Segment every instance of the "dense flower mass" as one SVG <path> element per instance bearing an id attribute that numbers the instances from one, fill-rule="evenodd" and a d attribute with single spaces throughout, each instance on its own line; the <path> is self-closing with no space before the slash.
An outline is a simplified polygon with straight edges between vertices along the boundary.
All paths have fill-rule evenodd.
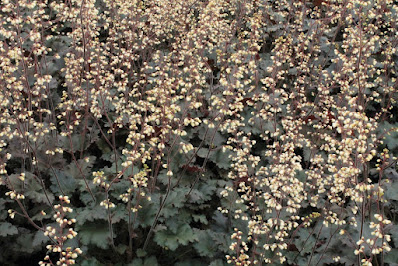
<path id="1" fill-rule="evenodd" d="M 226 263 L 237 265 L 381 265 L 393 262 L 398 250 L 397 211 L 398 97 L 398 2 L 390 0 L 309 0 L 294 1 L 214 0 L 1 0 L 0 5 L 0 166 L 2 196 L 0 200 L 0 243 L 14 239 L 0 258 L 0 262 L 25 263 L 18 257 L 41 256 L 40 265 L 79 265 L 84 259 L 98 265 L 113 263 L 160 265 L 222 265 Z"/>

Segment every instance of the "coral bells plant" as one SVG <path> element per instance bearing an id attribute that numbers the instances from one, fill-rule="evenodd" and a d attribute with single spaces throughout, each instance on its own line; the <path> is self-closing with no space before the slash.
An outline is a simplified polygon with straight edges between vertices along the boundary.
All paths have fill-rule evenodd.
<path id="1" fill-rule="evenodd" d="M 1 0 L 0 5 L 0 226 L 1 264 L 9 265 L 292 265 L 394 265 L 398 260 L 398 175 L 397 171 L 398 137 L 397 105 L 398 37 L 398 2 L 389 0 L 270 1 L 234 0 L 122 0 Z"/>

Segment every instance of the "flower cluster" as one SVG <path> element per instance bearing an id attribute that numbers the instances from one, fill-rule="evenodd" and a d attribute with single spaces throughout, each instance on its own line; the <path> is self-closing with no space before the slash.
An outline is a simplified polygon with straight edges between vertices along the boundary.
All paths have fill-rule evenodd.
<path id="1" fill-rule="evenodd" d="M 49 237 L 53 243 L 46 246 L 47 250 L 54 253 L 60 253 L 59 258 L 57 262 L 54 263 L 57 265 L 71 265 L 76 263 L 75 259 L 81 254 L 82 254 L 82 250 L 79 248 L 65 247 L 65 243 L 68 239 L 72 239 L 76 237 L 77 233 L 70 226 L 75 223 L 76 223 L 76 219 L 70 219 L 66 218 L 66 214 L 74 212 L 72 208 L 65 206 L 65 205 L 70 203 L 68 196 L 59 196 L 60 204 L 53 205 L 56 212 L 53 217 L 56 220 L 57 224 L 56 226 L 47 226 L 44 232 L 44 235 Z M 54 264 L 51 259 L 49 255 L 44 257 L 44 261 L 40 261 L 39 265 L 49 266 Z"/>

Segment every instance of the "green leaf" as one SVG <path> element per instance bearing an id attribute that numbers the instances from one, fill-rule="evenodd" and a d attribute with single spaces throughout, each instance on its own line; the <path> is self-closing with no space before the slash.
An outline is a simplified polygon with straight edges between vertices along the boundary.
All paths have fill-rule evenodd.
<path id="1" fill-rule="evenodd" d="M 164 224 L 167 228 L 167 229 L 171 231 L 172 233 L 177 234 L 180 229 L 180 227 L 184 225 L 185 224 L 190 224 L 192 220 L 192 219 L 191 215 L 193 214 L 186 209 L 179 209 L 178 211 L 178 215 L 176 215 L 174 219 L 165 219 Z"/>
<path id="2" fill-rule="evenodd" d="M 99 262 L 94 258 L 89 258 L 91 259 L 84 259 L 84 261 L 82 261 L 80 265 L 85 266 L 102 266 L 103 264 Z"/>
<path id="3" fill-rule="evenodd" d="M 204 201 L 208 201 L 211 200 L 212 196 L 214 195 L 215 191 L 217 188 L 217 181 L 215 180 L 207 180 L 206 182 L 202 182 L 197 185 L 199 190 L 202 192 L 202 198 Z"/>
<path id="4" fill-rule="evenodd" d="M 394 200 L 398 201 L 398 182 L 391 182 L 387 187 L 385 192 L 385 196 L 387 200 Z"/>
<path id="5" fill-rule="evenodd" d="M 228 230 L 228 226 L 227 221 L 228 220 L 223 214 L 218 211 L 217 211 L 213 214 L 212 218 L 214 221 L 214 223 L 212 223 L 213 230 L 221 231 L 225 231 Z"/>
<path id="6" fill-rule="evenodd" d="M 300 254 L 309 254 L 312 252 L 312 248 L 313 248 L 316 242 L 316 240 L 313 234 L 310 234 L 310 233 L 307 228 L 302 228 L 298 231 L 296 240 L 294 242 L 296 246 L 301 252 Z"/>
<path id="7" fill-rule="evenodd" d="M 398 261 L 398 249 L 393 249 L 390 252 L 386 253 L 385 257 L 384 255 L 384 262 L 387 263 L 397 263 Z"/>
<path id="8" fill-rule="evenodd" d="M 301 182 L 305 182 L 307 176 L 306 171 L 302 170 L 300 171 L 296 171 L 296 175 L 295 177 Z"/>
<path id="9" fill-rule="evenodd" d="M 134 259 L 132 263 L 128 264 L 128 266 L 157 266 L 158 264 L 156 257 L 152 256 L 143 260 L 144 259 L 138 258 L 139 259 Z"/>
<path id="10" fill-rule="evenodd" d="M 206 148 L 202 148 L 198 151 L 197 155 L 202 158 L 206 158 L 207 157 L 207 155 L 209 160 L 215 163 L 220 168 L 225 169 L 229 169 L 231 166 L 231 161 L 229 157 L 231 153 L 231 151 L 227 149 L 223 152 L 222 149 L 212 150 L 210 152 L 208 156 L 208 153 L 209 150 Z"/>
<path id="11" fill-rule="evenodd" d="M 211 266 L 227 266 L 228 264 L 223 261 L 224 260 L 218 259 L 213 261 L 208 265 Z"/>
<path id="12" fill-rule="evenodd" d="M 155 216 L 158 210 L 159 206 L 159 200 L 154 198 L 153 198 L 151 202 L 145 201 L 142 202 L 142 210 L 138 211 L 138 224 L 142 227 L 151 226 L 153 222 Z"/>
<path id="13" fill-rule="evenodd" d="M 19 178 L 20 175 L 18 174 L 12 174 L 8 176 L 8 180 L 9 179 L 11 183 L 13 188 L 18 191 L 22 190 L 23 186 L 23 183 Z M 7 185 L 8 189 L 10 189 L 12 188 Z"/>
<path id="14" fill-rule="evenodd" d="M 197 235 L 198 235 L 198 240 L 194 245 L 194 247 L 201 256 L 206 257 L 212 257 L 214 256 L 216 251 L 217 251 L 217 246 L 214 242 L 212 238 L 212 232 L 209 230 L 204 231 L 202 230 L 195 230 Z"/>
<path id="15" fill-rule="evenodd" d="M 128 211 L 126 210 L 126 206 L 122 204 L 118 204 L 117 203 L 116 208 L 115 207 L 112 211 L 112 221 L 113 223 L 117 223 L 123 220 L 127 222 L 128 216 Z"/>
<path id="16" fill-rule="evenodd" d="M 180 208 L 183 207 L 186 200 L 185 197 L 186 193 L 188 193 L 189 189 L 190 188 L 184 187 L 180 188 L 176 188 L 174 191 L 170 192 L 170 193 L 167 199 L 166 204 L 161 215 L 165 218 L 171 217 L 177 215 Z"/>
<path id="17" fill-rule="evenodd" d="M 158 264 L 156 258 L 157 257 L 152 256 L 150 257 L 145 259 L 143 266 L 157 266 Z"/>
<path id="18" fill-rule="evenodd" d="M 77 184 L 76 180 L 71 176 L 66 174 L 66 172 L 55 169 L 52 173 L 51 178 L 50 179 L 52 183 L 51 187 L 50 187 L 53 192 L 57 194 L 61 194 L 61 191 L 59 187 L 60 184 L 63 191 L 67 194 L 75 191 Z M 59 185 L 58 185 L 58 183 L 59 181 Z"/>
<path id="19" fill-rule="evenodd" d="M 78 235 L 78 236 L 83 244 L 88 245 L 94 245 L 98 247 L 103 249 L 107 249 L 109 245 L 109 240 L 108 240 L 110 235 L 109 233 L 108 226 L 106 225 L 96 224 L 93 224 L 89 225 L 85 225 L 81 227 L 77 227 Z"/>
<path id="20" fill-rule="evenodd" d="M 205 215 L 201 214 L 198 215 L 194 214 L 193 213 L 192 217 L 195 222 L 199 222 L 203 224 L 208 224 L 208 221 Z"/>
<path id="21" fill-rule="evenodd" d="M 5 236 L 18 234 L 18 230 L 17 227 L 8 222 L 4 222 L 0 224 L 0 236 L 6 237 Z"/>
<path id="22" fill-rule="evenodd" d="M 170 232 L 166 230 L 163 231 L 157 232 L 156 232 L 154 240 L 155 240 L 155 242 L 164 248 L 170 249 L 172 251 L 176 250 L 179 244 L 178 244 L 176 235 L 175 235 Z"/>
<path id="23" fill-rule="evenodd" d="M 48 191 L 47 190 L 45 194 L 41 188 L 40 191 L 36 191 L 30 190 L 25 192 L 25 196 L 32 200 L 33 202 L 45 204 L 49 205 L 49 200 L 51 204 L 54 200 L 54 195 Z M 48 200 L 47 198 L 48 196 Z"/>
<path id="24" fill-rule="evenodd" d="M 195 203 L 199 204 L 204 202 L 203 197 L 203 193 L 202 193 L 198 190 L 197 189 L 193 189 L 189 195 L 189 202 Z"/>
<path id="25" fill-rule="evenodd" d="M 97 205 L 93 207 L 89 207 L 79 208 L 76 210 L 77 216 L 76 215 L 77 224 L 83 224 L 87 221 L 102 220 L 107 220 L 107 216 L 106 209 L 102 206 Z"/>
<path id="26" fill-rule="evenodd" d="M 186 224 L 182 226 L 178 232 L 178 242 L 182 244 L 182 245 L 186 245 L 190 242 L 195 242 L 193 241 L 197 240 L 197 237 L 192 230 L 192 228 L 187 224 Z"/>
<path id="27" fill-rule="evenodd" d="M 80 200 L 87 206 L 91 206 L 95 205 L 95 203 L 91 194 L 89 193 L 87 188 L 86 187 L 84 180 L 78 180 L 79 187 L 78 189 L 80 190 L 79 195 Z M 89 182 L 89 187 L 93 193 L 94 187 L 94 185 L 90 185 L 93 183 Z M 96 199 L 98 202 L 98 197 Z M 94 196 L 95 198 L 95 193 Z"/>
<path id="28" fill-rule="evenodd" d="M 394 243 L 398 243 L 398 228 L 397 226 L 393 226 L 388 232 L 390 235 L 391 233 L 392 240 L 393 238 Z"/>
<path id="29" fill-rule="evenodd" d="M 78 179 L 83 179 L 82 173 L 87 179 L 92 173 L 92 168 L 96 158 L 95 156 L 88 156 L 89 160 L 87 163 L 87 161 L 83 159 L 79 159 L 76 164 L 75 162 L 71 162 L 70 164 L 66 166 L 63 173 L 71 178 Z"/>
<path id="30" fill-rule="evenodd" d="M 173 251 L 176 250 L 179 245 L 186 245 L 190 242 L 194 242 L 197 238 L 190 226 L 187 224 L 181 225 L 178 229 L 177 233 L 175 234 L 169 230 L 162 230 L 155 233 L 155 237 L 154 239 L 156 243 L 165 248 L 167 248 Z"/>
<path id="31" fill-rule="evenodd" d="M 7 201 L 4 199 L 0 198 L 0 221 L 3 220 L 5 220 L 8 216 L 7 210 L 5 204 Z"/>
<path id="32" fill-rule="evenodd" d="M 144 257 L 148 254 L 147 253 L 146 251 L 142 249 L 139 249 L 136 251 L 137 257 Z"/>
<path id="33" fill-rule="evenodd" d="M 102 151 L 103 155 L 108 154 L 110 154 L 112 151 L 109 145 L 105 140 L 101 138 L 101 139 L 96 142 L 97 145 L 100 150 Z"/>
<path id="34" fill-rule="evenodd" d="M 211 146 L 215 146 L 218 147 L 225 143 L 226 139 L 226 138 L 222 136 L 219 132 L 214 129 L 210 129 L 206 135 L 205 144 L 211 147 Z M 204 126 L 199 128 L 197 133 L 198 133 L 199 138 L 203 140 L 203 138 L 207 129 Z"/>
<path id="35" fill-rule="evenodd" d="M 115 249 L 118 253 L 123 255 L 124 254 L 125 254 L 128 247 L 125 245 L 121 244 L 116 247 L 115 248 Z"/>
<path id="36" fill-rule="evenodd" d="M 196 259 L 190 259 L 180 262 L 176 263 L 175 266 L 202 266 L 204 265 L 202 260 Z"/>
<path id="37" fill-rule="evenodd" d="M 20 230 L 19 235 L 13 248 L 18 252 L 32 253 L 36 249 L 38 249 L 42 247 L 33 245 L 33 237 L 34 237 L 33 233 L 30 233 L 29 230 L 25 229 L 21 229 L 23 230 Z"/>
<path id="38" fill-rule="evenodd" d="M 398 131 L 395 129 L 394 128 L 398 126 L 396 124 L 392 126 L 389 122 L 385 121 L 381 123 L 380 122 L 378 131 L 382 134 L 386 132 L 389 132 L 383 136 L 385 136 L 383 142 L 388 148 L 388 149 L 392 150 L 398 147 Z"/>
<path id="39" fill-rule="evenodd" d="M 45 236 L 43 232 L 41 231 L 37 231 L 34 236 L 33 239 L 32 245 L 33 244 L 35 246 L 40 246 L 44 243 L 48 242 L 50 240 L 48 236 Z"/>

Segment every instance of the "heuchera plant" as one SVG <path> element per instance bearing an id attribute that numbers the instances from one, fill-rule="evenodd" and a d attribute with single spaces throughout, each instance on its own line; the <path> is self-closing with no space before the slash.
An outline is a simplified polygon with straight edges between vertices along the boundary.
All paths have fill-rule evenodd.
<path id="1" fill-rule="evenodd" d="M 394 265 L 398 260 L 398 180 L 397 165 L 398 139 L 397 126 L 398 2 L 389 0 L 303 0 L 299 1 L 209 0 L 67 0 L 0 0 L 0 191 L 0 264 L 5 265 L 226 265 Z"/>

